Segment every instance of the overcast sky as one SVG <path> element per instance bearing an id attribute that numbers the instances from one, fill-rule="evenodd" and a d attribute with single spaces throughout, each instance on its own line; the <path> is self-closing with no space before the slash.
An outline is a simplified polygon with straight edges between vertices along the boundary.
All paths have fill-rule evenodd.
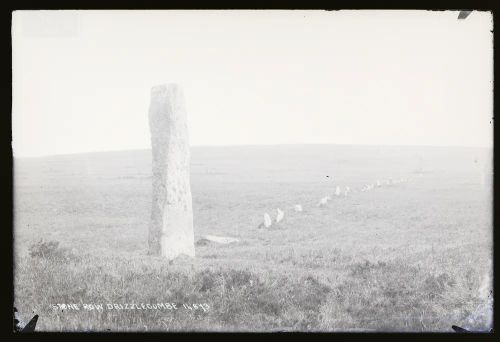
<path id="1" fill-rule="evenodd" d="M 114 150 L 150 148 L 148 113 L 151 87 L 158 84 L 176 82 L 184 89 L 192 145 L 278 144 L 309 143 L 423 145 L 492 146 L 493 81 L 492 16 L 487 12 L 473 12 L 466 20 L 457 20 L 458 12 L 418 11 L 16 11 L 13 15 L 13 150 L 16 157 Z"/>

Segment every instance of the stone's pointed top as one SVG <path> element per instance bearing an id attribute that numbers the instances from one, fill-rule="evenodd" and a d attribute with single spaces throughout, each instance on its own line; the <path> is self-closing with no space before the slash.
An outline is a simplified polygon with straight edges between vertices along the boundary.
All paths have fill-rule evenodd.
<path id="1" fill-rule="evenodd" d="M 164 84 L 156 85 L 151 88 L 151 93 L 159 93 L 166 92 L 170 90 L 176 91 L 180 91 L 181 89 L 180 85 L 176 83 L 166 83 Z"/>

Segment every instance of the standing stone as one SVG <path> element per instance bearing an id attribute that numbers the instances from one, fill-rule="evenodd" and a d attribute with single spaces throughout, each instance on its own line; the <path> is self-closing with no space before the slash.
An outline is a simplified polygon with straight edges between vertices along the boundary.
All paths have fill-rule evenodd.
<path id="1" fill-rule="evenodd" d="M 153 87 L 151 91 L 151 99 L 149 111 L 149 119 L 152 147 L 152 210 L 149 234 L 149 253 L 153 255 L 160 255 L 171 260 L 182 254 L 195 257 L 194 242 L 192 202 L 190 183 L 190 152 L 186 113 L 183 94 L 181 88 L 175 84 L 166 84 Z"/>
<path id="2" fill-rule="evenodd" d="M 272 225 L 272 221 L 268 213 L 265 213 L 264 216 L 264 225 L 267 229 L 268 228 Z"/>
<path id="3" fill-rule="evenodd" d="M 284 212 L 279 208 L 278 207 L 277 212 L 276 223 L 279 223 L 284 217 Z"/>

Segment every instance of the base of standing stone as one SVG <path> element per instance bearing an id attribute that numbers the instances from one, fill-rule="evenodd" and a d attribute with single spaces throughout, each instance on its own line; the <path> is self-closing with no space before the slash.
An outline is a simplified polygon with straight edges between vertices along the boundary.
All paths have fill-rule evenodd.
<path id="1" fill-rule="evenodd" d="M 161 249 L 161 256 L 170 260 L 180 255 L 186 255 L 191 257 L 195 257 L 195 250 L 193 229 L 183 232 L 177 230 L 173 225 L 176 224 L 182 227 L 192 227 L 192 214 L 187 213 L 184 207 L 172 206 L 167 205 L 166 210 L 167 214 L 171 218 L 166 222 L 165 231 L 160 241 Z"/>

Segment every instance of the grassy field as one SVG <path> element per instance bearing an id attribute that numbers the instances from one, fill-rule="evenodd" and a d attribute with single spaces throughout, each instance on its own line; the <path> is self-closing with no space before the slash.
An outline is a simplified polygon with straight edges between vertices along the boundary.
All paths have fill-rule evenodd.
<path id="1" fill-rule="evenodd" d="M 205 234 L 235 237 L 241 241 L 227 245 L 212 244 L 196 246 L 196 259 L 181 258 L 171 263 L 147 255 L 147 239 L 151 200 L 151 153 L 147 150 L 14 159 L 15 306 L 26 319 L 34 312 L 40 315 L 37 331 L 177 331 L 263 331 L 286 330 L 315 331 L 451 331 L 452 324 L 479 329 L 487 329 L 491 316 L 486 309 L 492 252 L 492 180 L 482 184 L 479 171 L 483 162 L 491 157 L 491 151 L 472 148 L 336 146 L 331 145 L 287 146 L 193 147 L 191 168 L 195 239 Z M 270 230 L 257 229 L 265 211 L 276 217 L 276 207 L 285 210 L 285 219 Z M 364 185 L 390 179 L 407 178 L 405 183 L 379 186 L 368 192 L 359 192 Z M 108 304 L 155 304 L 156 309 L 107 309 Z M 347 197 L 333 197 L 336 185 L 353 189 Z M 317 206 L 319 198 L 330 194 L 333 198 L 324 209 Z M 103 310 L 85 310 L 82 304 L 103 304 Z M 158 303 L 176 303 L 177 309 L 158 307 Z M 302 204 L 304 212 L 292 211 L 295 204 Z M 53 304 L 79 304 L 78 308 L 58 306 Z"/>

